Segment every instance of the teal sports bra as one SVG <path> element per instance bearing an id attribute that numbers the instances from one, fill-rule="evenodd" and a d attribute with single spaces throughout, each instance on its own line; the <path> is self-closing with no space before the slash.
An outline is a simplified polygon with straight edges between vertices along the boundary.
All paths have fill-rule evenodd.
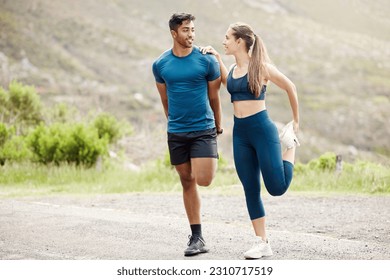
<path id="1" fill-rule="evenodd" d="M 231 102 L 237 101 L 248 100 L 265 100 L 266 86 L 267 85 L 263 85 L 261 92 L 258 98 L 257 99 L 251 91 L 250 91 L 248 79 L 246 74 L 243 76 L 237 79 L 233 78 L 233 74 L 234 66 L 229 73 L 227 79 L 227 89 L 231 96 Z"/>

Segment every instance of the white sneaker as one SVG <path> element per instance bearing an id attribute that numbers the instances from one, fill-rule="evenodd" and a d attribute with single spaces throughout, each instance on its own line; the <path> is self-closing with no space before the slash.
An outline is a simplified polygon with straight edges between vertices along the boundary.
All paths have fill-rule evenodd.
<path id="1" fill-rule="evenodd" d="M 300 144 L 296 135 L 293 128 L 293 120 L 283 127 L 279 135 L 279 136 L 281 143 L 289 149 L 300 146 Z"/>
<path id="2" fill-rule="evenodd" d="M 265 241 L 259 236 L 254 237 L 256 238 L 255 243 L 252 248 L 244 253 L 244 257 L 247 259 L 257 259 L 263 257 L 272 256 L 273 254 L 270 245 L 269 240 Z"/>

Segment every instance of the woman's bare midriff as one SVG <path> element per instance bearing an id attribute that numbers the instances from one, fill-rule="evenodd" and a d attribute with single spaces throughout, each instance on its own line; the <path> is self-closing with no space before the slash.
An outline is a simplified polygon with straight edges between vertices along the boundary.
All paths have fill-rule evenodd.
<path id="1" fill-rule="evenodd" d="M 244 118 L 255 114 L 266 109 L 265 102 L 264 100 L 244 100 L 242 101 L 234 101 L 233 103 L 234 111 L 234 115 L 238 118 Z"/>

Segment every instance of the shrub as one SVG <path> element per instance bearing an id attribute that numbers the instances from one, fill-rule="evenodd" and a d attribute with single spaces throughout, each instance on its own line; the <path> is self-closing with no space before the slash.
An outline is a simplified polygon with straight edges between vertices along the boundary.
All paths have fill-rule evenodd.
<path id="1" fill-rule="evenodd" d="M 0 147 L 2 147 L 8 139 L 9 137 L 9 132 L 6 125 L 4 123 L 0 123 Z"/>
<path id="2" fill-rule="evenodd" d="M 0 87 L 0 121 L 3 122 L 9 118 L 8 102 L 8 93 L 3 89 L 5 88 Z"/>
<path id="3" fill-rule="evenodd" d="M 46 164 L 55 163 L 57 165 L 64 162 L 90 167 L 96 163 L 99 156 L 102 155 L 107 154 L 107 147 L 108 143 L 105 138 L 101 139 L 98 135 L 98 131 L 94 127 L 81 124 L 72 125 L 70 124 L 56 123 L 49 127 L 40 124 L 28 137 L 28 144 L 32 151 L 36 161 Z"/>
<path id="4" fill-rule="evenodd" d="M 65 162 L 80 165 L 91 166 L 96 163 L 99 156 L 107 154 L 109 144 L 116 142 L 120 137 L 131 132 L 131 126 L 126 122 L 118 122 L 116 118 L 107 113 L 100 114 L 91 122 L 86 121 L 84 125 L 77 122 L 80 118 L 76 109 L 65 104 L 58 104 L 52 109 L 45 111 L 45 118 L 41 112 L 42 108 L 39 97 L 33 87 L 23 85 L 14 81 L 10 83 L 8 91 L 0 87 L 0 164 L 4 164 L 7 159 L 20 160 L 24 158 L 30 158 L 44 164 L 58 164 Z M 12 130 L 7 128 L 7 124 Z"/>
<path id="5" fill-rule="evenodd" d="M 102 113 L 95 118 L 93 122 L 93 125 L 97 130 L 99 138 L 107 138 L 109 143 L 113 143 L 118 140 L 122 135 L 123 137 L 124 132 L 121 128 L 121 123 L 119 123 L 115 117 L 107 113 Z"/>
<path id="6" fill-rule="evenodd" d="M 42 120 L 41 111 L 41 105 L 39 97 L 34 87 L 24 85 L 15 81 L 14 81 L 9 84 L 9 88 L 8 92 L 3 89 L 0 90 L 0 113 L 1 111 L 0 120 L 9 125 L 14 125 L 17 127 L 18 133 L 23 133 L 27 127 L 36 125 Z"/>
<path id="7" fill-rule="evenodd" d="M 317 159 L 311 160 L 308 164 L 309 168 L 311 168 L 319 171 L 330 170 L 335 170 L 336 166 L 336 154 L 332 153 L 333 152 L 329 152 L 322 155 Z"/>
<path id="8" fill-rule="evenodd" d="M 21 161 L 30 157 L 30 153 L 25 142 L 25 136 L 19 136 L 15 135 L 15 128 L 9 128 L 4 124 L 0 122 L 0 165 L 4 165 L 6 161 Z"/>
<path id="9" fill-rule="evenodd" d="M 13 135 L 11 139 L 4 144 L 4 146 L 0 148 L 0 165 L 4 165 L 6 161 L 15 161 L 20 162 L 26 160 L 27 160 L 31 157 L 31 153 L 26 143 L 25 138 L 26 137 L 22 136 Z"/>
<path id="10" fill-rule="evenodd" d="M 66 155 L 66 161 L 69 163 L 74 163 L 77 165 L 93 166 L 96 163 L 99 156 L 107 154 L 108 150 L 108 140 L 105 138 L 100 138 L 98 132 L 96 128 L 90 126 L 86 126 L 82 124 L 78 124 L 70 129 L 68 141 L 64 144 L 64 152 Z"/>

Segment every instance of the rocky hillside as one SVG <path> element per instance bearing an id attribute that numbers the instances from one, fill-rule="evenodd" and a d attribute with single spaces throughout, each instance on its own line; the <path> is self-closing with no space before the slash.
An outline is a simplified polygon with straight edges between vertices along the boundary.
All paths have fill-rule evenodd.
<path id="1" fill-rule="evenodd" d="M 167 23 L 170 16 L 173 12 L 186 11 L 196 15 L 197 45 L 212 44 L 222 52 L 221 43 L 228 25 L 233 22 L 242 21 L 251 24 L 266 43 L 271 58 L 278 68 L 293 80 L 299 91 L 301 110 L 301 148 L 298 155 L 299 160 L 306 161 L 327 151 L 333 151 L 349 157 L 369 157 L 378 160 L 388 160 L 390 155 L 390 22 L 387 17 L 390 12 L 390 2 L 383 0 L 374 1 L 362 0 L 327 1 L 249 0 L 147 1 L 125 0 L 0 0 L 0 83 L 5 87 L 12 78 L 36 86 L 46 106 L 61 102 L 71 103 L 84 111 L 92 110 L 105 110 L 130 120 L 145 134 L 145 124 L 151 130 L 162 131 L 162 137 L 149 137 L 148 141 L 157 149 L 145 158 L 158 156 L 165 149 L 164 132 L 165 121 L 151 71 L 151 63 L 163 51 L 172 45 Z M 286 96 L 275 86 L 269 86 L 268 108 L 273 119 L 279 122 L 287 122 L 291 117 Z M 232 130 L 231 106 L 226 90 L 222 90 L 225 127 L 228 135 Z M 225 136 L 221 141 L 221 149 L 227 156 L 231 154 L 230 136 Z M 139 149 L 134 150 L 129 143 L 128 151 L 139 154 Z M 232 62 L 232 57 L 225 57 L 226 64 Z"/>

